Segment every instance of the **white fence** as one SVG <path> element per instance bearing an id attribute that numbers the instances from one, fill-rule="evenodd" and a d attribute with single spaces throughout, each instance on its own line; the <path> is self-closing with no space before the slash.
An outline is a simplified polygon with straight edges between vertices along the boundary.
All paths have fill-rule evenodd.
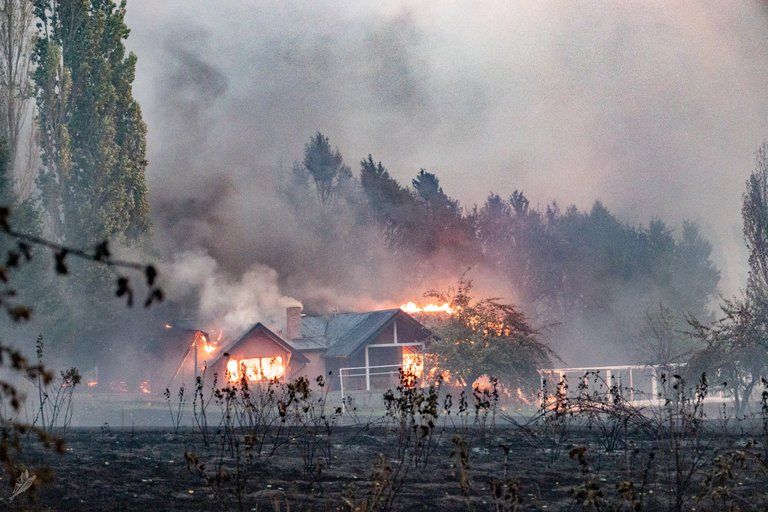
<path id="1" fill-rule="evenodd" d="M 622 394 L 623 399 L 635 405 L 646 405 L 657 404 L 664 401 L 662 390 L 662 375 L 666 375 L 667 382 L 673 380 L 670 369 L 664 369 L 658 366 L 650 365 L 619 365 L 615 366 L 551 368 L 539 370 L 541 395 L 552 394 L 550 388 L 565 380 L 569 383 L 568 396 L 572 396 L 587 391 L 594 391 L 609 392 L 612 387 Z M 724 403 L 732 401 L 732 397 L 722 389 L 710 394 L 704 398 L 704 402 Z M 550 382 L 548 378 L 555 377 L 554 382 Z M 604 389 L 593 389 L 602 385 Z"/>

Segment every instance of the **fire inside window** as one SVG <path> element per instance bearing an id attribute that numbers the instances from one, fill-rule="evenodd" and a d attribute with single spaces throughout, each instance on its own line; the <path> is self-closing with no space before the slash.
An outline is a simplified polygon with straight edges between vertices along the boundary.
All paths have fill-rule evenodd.
<path id="1" fill-rule="evenodd" d="M 424 358 L 423 354 L 414 352 L 403 352 L 403 361 L 402 365 L 403 371 L 406 375 L 410 375 L 419 378 L 423 375 L 424 365 Z"/>
<path id="2" fill-rule="evenodd" d="M 274 356 L 276 357 L 254 358 L 250 358 L 238 360 L 230 359 L 227 364 L 227 375 L 230 382 L 239 382 L 243 376 L 250 382 L 268 381 L 283 378 L 285 373 L 282 356 Z"/>

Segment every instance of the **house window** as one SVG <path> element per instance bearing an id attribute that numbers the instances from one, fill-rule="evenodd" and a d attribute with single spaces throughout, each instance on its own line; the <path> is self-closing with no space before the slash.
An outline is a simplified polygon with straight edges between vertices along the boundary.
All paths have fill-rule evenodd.
<path id="1" fill-rule="evenodd" d="M 285 368 L 281 356 L 257 358 L 249 358 L 238 360 L 234 359 L 230 359 L 227 364 L 227 377 L 230 382 L 239 382 L 243 377 L 250 382 L 268 381 L 283 378 L 285 374 Z"/>
<path id="2" fill-rule="evenodd" d="M 403 349 L 403 361 L 402 366 L 404 374 L 419 378 L 422 376 L 424 368 L 424 358 L 423 354 L 415 352 L 406 352 L 406 348 Z"/>
<path id="3" fill-rule="evenodd" d="M 282 359 L 282 357 L 278 356 L 271 358 L 261 358 L 261 370 L 263 378 L 267 380 L 272 380 L 284 378 L 285 371 Z"/>
<path id="4" fill-rule="evenodd" d="M 230 359 L 227 363 L 227 380 L 230 382 L 239 382 L 238 361 L 234 359 Z"/>

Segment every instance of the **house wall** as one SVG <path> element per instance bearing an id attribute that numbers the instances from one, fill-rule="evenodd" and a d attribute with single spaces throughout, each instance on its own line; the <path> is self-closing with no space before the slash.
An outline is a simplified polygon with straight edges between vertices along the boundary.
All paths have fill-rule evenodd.
<path id="1" fill-rule="evenodd" d="M 218 374 L 219 382 L 224 383 L 226 372 L 226 366 L 229 359 L 233 359 L 240 360 L 250 358 L 269 358 L 281 356 L 286 369 L 285 375 L 290 377 L 291 367 L 291 353 L 274 341 L 264 333 L 257 332 L 242 341 L 228 350 L 229 358 L 222 357 L 216 364 L 209 368 L 207 373 L 212 375 L 214 372 Z"/>
<path id="2" fill-rule="evenodd" d="M 368 346 L 373 347 L 378 344 L 390 344 L 395 343 L 394 323 L 397 322 L 397 343 L 408 343 L 424 341 L 422 333 L 409 323 L 393 319 Z M 401 365 L 403 358 L 403 347 L 380 347 L 378 348 L 369 348 L 369 366 Z M 337 390 L 340 385 L 339 368 L 354 368 L 366 366 L 365 355 L 365 346 L 362 346 L 345 359 L 331 360 L 326 361 L 327 368 L 333 370 L 335 378 L 333 380 Z M 391 375 L 370 375 L 371 390 L 385 390 L 396 386 L 399 382 L 399 377 L 396 373 Z M 365 376 L 347 378 L 347 372 L 345 372 L 344 385 L 346 390 L 360 390 L 365 389 Z M 394 369 L 372 369 L 372 373 L 392 371 Z M 364 370 L 356 370 L 355 373 L 364 373 Z"/>
<path id="3" fill-rule="evenodd" d="M 312 351 L 303 351 L 301 354 L 309 359 L 309 363 L 295 370 L 295 374 L 291 374 L 291 378 L 295 378 L 299 376 L 304 376 L 312 383 L 316 382 L 317 377 L 321 375 L 327 377 L 325 362 L 322 357 L 322 351 L 318 350 L 314 350 Z"/>
<path id="4" fill-rule="evenodd" d="M 337 359 L 324 359 L 325 371 L 325 375 L 331 374 L 329 379 L 331 383 L 331 390 L 336 391 L 340 389 L 339 372 L 339 367 L 347 367 L 353 365 L 348 365 L 346 359 Z"/>
<path id="5" fill-rule="evenodd" d="M 387 343 L 394 343 L 394 322 L 397 322 L 397 343 L 403 343 L 423 341 L 423 337 L 420 332 L 409 322 L 399 321 L 396 318 L 394 321 L 387 325 L 373 342 L 374 344 Z"/>

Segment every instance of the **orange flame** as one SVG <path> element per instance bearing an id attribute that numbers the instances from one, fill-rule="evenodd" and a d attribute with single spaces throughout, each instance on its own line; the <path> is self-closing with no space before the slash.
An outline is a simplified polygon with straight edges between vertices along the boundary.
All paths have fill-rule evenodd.
<path id="1" fill-rule="evenodd" d="M 402 356 L 403 358 L 402 369 L 405 375 L 412 379 L 414 381 L 422 377 L 424 372 L 424 358 L 423 354 L 417 353 L 408 353 L 404 352 Z"/>
<path id="2" fill-rule="evenodd" d="M 262 358 L 261 363 L 261 367 L 262 377 L 267 380 L 273 380 L 283 378 L 285 371 L 281 356 L 277 356 L 272 358 Z"/>
<path id="3" fill-rule="evenodd" d="M 269 381 L 283 378 L 285 374 L 285 367 L 281 356 L 274 357 L 242 359 L 240 360 L 230 359 L 227 363 L 227 378 L 229 382 L 234 383 L 239 382 L 242 377 L 251 382 Z"/>
<path id="4" fill-rule="evenodd" d="M 201 334 L 199 338 L 199 340 L 202 344 L 203 351 L 206 353 L 210 353 L 216 350 L 216 346 L 210 342 L 206 336 Z"/>
<path id="5" fill-rule="evenodd" d="M 230 359 L 227 363 L 227 374 L 229 382 L 239 382 L 239 372 L 238 361 L 234 359 Z"/>
<path id="6" fill-rule="evenodd" d="M 454 310 L 449 303 L 437 304 L 432 303 L 422 306 L 417 305 L 416 303 L 411 301 L 400 306 L 400 309 L 408 313 L 444 313 L 450 315 L 454 313 Z"/>

